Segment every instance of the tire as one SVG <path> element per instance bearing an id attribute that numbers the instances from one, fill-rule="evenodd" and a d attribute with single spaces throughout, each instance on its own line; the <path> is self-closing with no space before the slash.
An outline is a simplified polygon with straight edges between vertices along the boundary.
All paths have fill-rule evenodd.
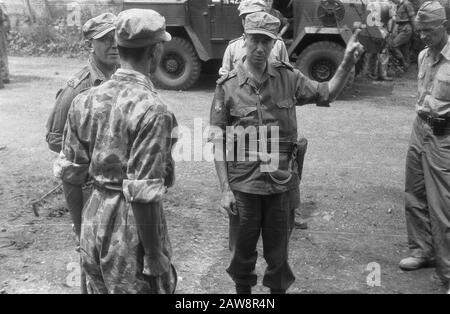
<path id="1" fill-rule="evenodd" d="M 334 42 L 326 41 L 320 41 L 312 44 L 302 51 L 297 60 L 296 67 L 305 75 L 314 80 L 321 82 L 329 81 L 334 75 L 343 59 L 345 51 L 344 47 Z M 355 78 L 355 69 L 353 69 L 345 87 L 346 90 L 352 86 Z"/>
<path id="2" fill-rule="evenodd" d="M 155 84 L 163 89 L 176 90 L 185 90 L 190 88 L 199 78 L 201 71 L 201 63 L 194 48 L 190 42 L 180 37 L 174 37 L 171 41 L 165 44 L 163 54 L 161 61 L 152 77 Z"/>

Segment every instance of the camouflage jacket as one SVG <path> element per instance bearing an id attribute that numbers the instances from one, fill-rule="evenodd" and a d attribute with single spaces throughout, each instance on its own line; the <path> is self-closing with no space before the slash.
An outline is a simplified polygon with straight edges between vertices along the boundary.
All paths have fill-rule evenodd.
<path id="1" fill-rule="evenodd" d="M 175 117 L 163 103 L 156 92 L 150 79 L 143 74 L 130 70 L 119 69 L 108 82 L 83 93 L 76 97 L 70 109 L 63 139 L 63 149 L 59 158 L 55 163 L 55 174 L 64 181 L 73 184 L 82 184 L 90 174 L 96 184 L 108 189 L 123 191 L 127 202 L 147 203 L 159 201 L 167 188 L 173 181 L 173 161 L 171 155 L 171 149 L 175 141 L 172 134 L 177 125 Z"/>
<path id="2" fill-rule="evenodd" d="M 66 86 L 58 91 L 55 104 L 47 122 L 47 131 L 46 140 L 51 151 L 58 153 L 62 150 L 62 137 L 67 118 L 68 112 L 74 98 L 82 92 L 94 86 L 97 86 L 108 80 L 96 64 L 92 56 L 91 55 L 87 65 L 66 83 Z"/>

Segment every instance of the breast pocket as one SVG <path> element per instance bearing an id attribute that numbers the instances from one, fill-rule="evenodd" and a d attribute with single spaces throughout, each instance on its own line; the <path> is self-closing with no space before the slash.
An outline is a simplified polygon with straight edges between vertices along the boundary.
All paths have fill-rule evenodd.
<path id="1" fill-rule="evenodd" d="M 291 99 L 287 99 L 280 101 L 276 102 L 276 106 L 281 109 L 288 109 L 288 110 L 294 107 L 295 101 L 294 103 L 294 99 L 289 98 Z"/>
<path id="2" fill-rule="evenodd" d="M 258 127 L 258 118 L 256 105 L 250 105 L 242 103 L 238 103 L 230 108 L 231 121 L 233 126 L 241 126 L 245 128 L 251 126 Z"/>
<path id="3" fill-rule="evenodd" d="M 236 106 L 231 107 L 230 113 L 232 116 L 241 118 L 246 117 L 257 110 L 256 106 L 247 106 L 243 104 L 240 104 Z"/>
<path id="4" fill-rule="evenodd" d="M 292 97 L 288 99 L 284 99 L 279 101 L 276 101 L 271 113 L 274 120 L 277 120 L 277 124 L 278 124 L 280 128 L 279 133 L 283 137 L 292 133 L 296 130 L 297 125 L 296 120 L 295 101 Z"/>
<path id="5" fill-rule="evenodd" d="M 435 80 L 433 88 L 433 94 L 432 92 L 433 97 L 439 100 L 444 101 L 450 101 L 450 74 L 449 72 L 446 72 L 442 73 L 438 73 Z"/>

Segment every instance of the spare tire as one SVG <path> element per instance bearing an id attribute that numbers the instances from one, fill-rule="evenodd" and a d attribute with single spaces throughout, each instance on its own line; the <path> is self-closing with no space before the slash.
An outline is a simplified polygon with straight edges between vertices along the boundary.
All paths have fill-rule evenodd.
<path id="1" fill-rule="evenodd" d="M 342 61 L 345 53 L 345 47 L 342 46 L 334 42 L 328 41 L 320 41 L 312 44 L 302 51 L 297 60 L 296 67 L 305 75 L 314 80 L 321 82 L 329 81 L 333 77 Z M 345 88 L 350 88 L 353 83 L 355 76 L 355 69 L 351 73 Z"/>
<path id="2" fill-rule="evenodd" d="M 186 90 L 196 83 L 201 73 L 201 63 L 194 48 L 190 42 L 180 37 L 174 37 L 172 40 L 164 45 L 164 50 L 161 61 L 152 77 L 156 85 L 164 89 L 175 90 Z"/>

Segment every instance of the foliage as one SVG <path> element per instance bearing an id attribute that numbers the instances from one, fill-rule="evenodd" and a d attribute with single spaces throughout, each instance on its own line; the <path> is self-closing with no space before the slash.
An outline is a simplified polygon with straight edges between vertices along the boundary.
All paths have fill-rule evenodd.
<path id="1" fill-rule="evenodd" d="M 89 51 L 84 44 L 79 28 L 60 27 L 45 20 L 41 20 L 36 23 L 31 25 L 27 24 L 11 31 L 9 37 L 9 52 L 11 55 L 26 56 L 61 56 L 74 58 L 87 56 Z"/>

